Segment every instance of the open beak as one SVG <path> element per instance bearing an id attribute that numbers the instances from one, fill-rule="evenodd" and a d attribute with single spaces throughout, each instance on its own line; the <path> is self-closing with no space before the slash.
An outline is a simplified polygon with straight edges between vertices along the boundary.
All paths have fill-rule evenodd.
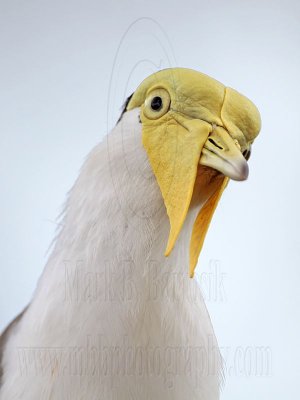
<path id="1" fill-rule="evenodd" d="M 220 127 L 216 127 L 206 141 L 202 151 L 199 163 L 202 165 L 214 168 L 226 176 L 234 180 L 242 181 L 247 179 L 249 171 L 248 164 L 241 152 L 238 142 L 234 140 L 224 128 Z"/>

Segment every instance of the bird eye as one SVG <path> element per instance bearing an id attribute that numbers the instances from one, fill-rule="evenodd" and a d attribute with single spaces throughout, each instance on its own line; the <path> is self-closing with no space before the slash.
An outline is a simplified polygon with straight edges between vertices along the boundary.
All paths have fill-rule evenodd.
<path id="1" fill-rule="evenodd" d="M 143 111 L 145 116 L 150 119 L 157 119 L 164 115 L 166 113 L 167 113 L 170 107 L 170 96 L 166 89 L 155 89 L 148 95 L 145 102 Z"/>
<path id="2" fill-rule="evenodd" d="M 163 104 L 163 101 L 161 97 L 157 96 L 156 96 L 152 99 L 151 104 L 151 106 L 152 110 L 157 111 L 158 111 L 162 108 Z"/>

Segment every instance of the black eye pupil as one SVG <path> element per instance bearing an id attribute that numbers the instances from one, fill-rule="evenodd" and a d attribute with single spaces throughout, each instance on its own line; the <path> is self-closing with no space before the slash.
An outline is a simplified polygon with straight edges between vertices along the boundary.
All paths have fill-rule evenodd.
<path id="1" fill-rule="evenodd" d="M 152 99 L 151 104 L 151 106 L 152 110 L 157 111 L 159 111 L 162 107 L 163 105 L 162 98 L 158 96 L 156 96 Z"/>

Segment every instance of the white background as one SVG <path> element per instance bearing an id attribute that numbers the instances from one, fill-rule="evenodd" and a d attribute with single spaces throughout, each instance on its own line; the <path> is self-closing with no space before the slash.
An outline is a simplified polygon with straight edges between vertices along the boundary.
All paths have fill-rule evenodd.
<path id="1" fill-rule="evenodd" d="M 254 146 L 250 162 L 250 177 L 246 183 L 230 183 L 217 211 L 207 238 L 198 268 L 211 317 L 224 357 L 228 358 L 231 373 L 227 375 L 222 399 L 295 399 L 299 390 L 299 266 L 299 139 L 300 3 L 295 0 L 277 1 L 169 1 L 110 1 L 76 0 L 28 1 L 0 0 L 0 157 L 1 329 L 29 302 L 47 257 L 46 251 L 53 237 L 56 226 L 55 219 L 87 153 L 103 136 L 116 119 L 123 101 L 145 76 L 159 67 L 182 66 L 200 70 L 247 95 L 260 108 L 263 124 L 262 131 Z M 261 377 L 257 372 L 259 347 L 271 351 L 271 363 Z M 128 26 L 141 17 L 153 18 L 136 22 L 124 38 Z M 241 349 L 243 358 L 237 357 Z M 122 38 L 121 49 L 116 54 Z M 209 289 L 208 276 L 212 279 Z"/>

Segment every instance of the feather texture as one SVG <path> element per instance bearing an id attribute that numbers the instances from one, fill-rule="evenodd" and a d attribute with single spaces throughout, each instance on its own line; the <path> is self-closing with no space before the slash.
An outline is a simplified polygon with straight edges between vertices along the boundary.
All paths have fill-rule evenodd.
<path id="1" fill-rule="evenodd" d="M 188 278 L 189 243 L 193 223 L 200 208 L 191 206 L 174 250 L 168 259 L 164 255 L 170 225 L 160 191 L 141 141 L 141 125 L 139 121 L 139 108 L 124 113 L 114 130 L 90 153 L 68 198 L 61 230 L 29 307 L 8 338 L 3 355 L 3 384 L 0 394 L 1 400 L 76 399 L 94 400 L 189 399 L 218 400 L 221 369 L 221 358 L 208 313 L 196 281 Z"/>

